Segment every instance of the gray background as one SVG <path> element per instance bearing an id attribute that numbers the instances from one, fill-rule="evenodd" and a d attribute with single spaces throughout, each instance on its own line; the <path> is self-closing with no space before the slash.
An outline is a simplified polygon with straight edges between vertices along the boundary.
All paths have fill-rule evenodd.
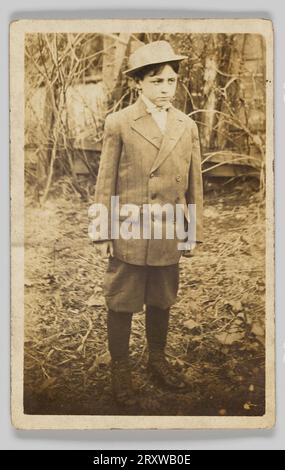
<path id="1" fill-rule="evenodd" d="M 0 189 L 1 224 L 0 267 L 1 271 L 0 294 L 1 303 L 0 326 L 0 356 L 1 360 L 0 381 L 0 449 L 7 449 L 188 449 L 285 449 L 285 327 L 284 304 L 285 289 L 282 285 L 285 277 L 284 256 L 284 242 L 285 236 L 284 221 L 281 217 L 282 203 L 285 197 L 285 186 L 283 182 L 285 167 L 283 151 L 285 134 L 285 99 L 284 49 L 285 43 L 285 3 L 280 0 L 241 0 L 231 3 L 226 0 L 190 0 L 156 0 L 154 9 L 154 0 L 143 0 L 130 3 L 124 0 L 105 0 L 95 2 L 91 0 L 47 0 L 39 1 L 8 0 L 6 5 L 1 1 L 0 13 L 2 53 L 0 57 L 1 105 L 1 133 L 2 149 L 0 161 Z M 273 430 L 232 430 L 146 431 L 20 431 L 13 428 L 10 423 L 10 388 L 9 369 L 10 365 L 9 350 L 10 344 L 9 277 L 9 130 L 8 111 L 9 107 L 8 56 L 8 25 L 11 20 L 23 18 L 63 19 L 120 18 L 133 18 L 131 17 L 176 18 L 182 17 L 197 18 L 266 18 L 273 21 L 275 32 L 275 120 L 276 215 L 276 334 L 277 376 L 277 424 Z"/>

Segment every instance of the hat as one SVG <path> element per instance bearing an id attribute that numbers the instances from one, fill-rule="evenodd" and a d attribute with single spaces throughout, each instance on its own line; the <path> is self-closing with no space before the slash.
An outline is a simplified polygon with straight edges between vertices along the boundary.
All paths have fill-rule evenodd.
<path id="1" fill-rule="evenodd" d="M 131 75 L 134 71 L 139 69 L 148 65 L 154 64 L 163 63 L 174 61 L 180 61 L 187 58 L 187 56 L 180 55 L 176 55 L 170 44 L 166 41 L 162 40 L 160 41 L 155 41 L 137 48 L 129 57 L 129 69 L 123 72 L 124 74 Z"/>

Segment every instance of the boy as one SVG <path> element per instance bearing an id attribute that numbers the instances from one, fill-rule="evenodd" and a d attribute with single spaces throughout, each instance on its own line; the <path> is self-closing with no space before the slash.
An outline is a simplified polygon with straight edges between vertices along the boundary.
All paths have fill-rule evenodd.
<path id="1" fill-rule="evenodd" d="M 140 47 L 130 56 L 128 69 L 125 73 L 135 79 L 140 95 L 134 104 L 106 117 L 103 146 L 95 195 L 95 203 L 104 205 L 108 210 L 108 222 L 111 222 L 112 196 L 118 196 L 120 206 L 139 208 L 137 223 L 141 221 L 145 205 L 154 204 L 185 207 L 185 221 L 189 223 L 188 204 L 196 205 L 196 239 L 192 240 L 191 249 L 195 248 L 195 242 L 202 242 L 202 183 L 199 138 L 196 123 L 182 112 L 170 105 L 176 91 L 179 62 L 187 57 L 176 55 L 168 41 L 156 41 Z M 108 310 L 107 324 L 109 349 L 111 357 L 112 386 L 115 399 L 122 405 L 132 405 L 137 402 L 132 386 L 129 359 L 129 342 L 133 312 L 140 312 L 146 306 L 145 322 L 148 347 L 148 368 L 164 386 L 181 389 L 186 385 L 184 378 L 167 360 L 165 353 L 170 308 L 176 300 L 179 277 L 179 259 L 182 253 L 176 236 L 155 238 L 150 236 L 116 237 L 109 223 L 105 239 L 97 240 L 96 245 L 103 256 L 109 256 L 109 262 L 104 282 L 105 297 Z M 153 230 L 156 222 L 151 213 L 150 225 Z M 166 229 L 167 221 L 161 220 L 162 229 Z M 126 218 L 119 215 L 120 222 Z"/>

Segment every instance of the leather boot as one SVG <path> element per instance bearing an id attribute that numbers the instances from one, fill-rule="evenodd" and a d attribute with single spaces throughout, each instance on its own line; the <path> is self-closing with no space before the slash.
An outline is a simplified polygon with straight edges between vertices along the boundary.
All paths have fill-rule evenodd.
<path id="1" fill-rule="evenodd" d="M 147 366 L 149 371 L 150 371 L 155 379 L 160 383 L 172 389 L 181 390 L 185 390 L 189 385 L 186 379 L 180 371 L 167 360 L 164 351 L 149 351 L 149 357 Z"/>
<path id="2" fill-rule="evenodd" d="M 122 359 L 118 360 L 111 360 L 111 372 L 112 390 L 114 397 L 118 405 L 125 406 L 131 406 L 136 405 L 137 401 L 134 390 L 132 385 L 131 372 L 130 364 L 128 359 Z"/>

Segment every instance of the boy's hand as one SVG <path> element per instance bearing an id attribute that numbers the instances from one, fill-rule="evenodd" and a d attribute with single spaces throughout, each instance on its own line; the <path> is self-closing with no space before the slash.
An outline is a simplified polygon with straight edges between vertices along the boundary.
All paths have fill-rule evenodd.
<path id="1" fill-rule="evenodd" d="M 187 257 L 195 256 L 194 255 L 194 253 L 193 253 L 196 247 L 196 243 L 194 242 L 187 244 L 188 245 L 186 249 L 182 251 L 182 256 Z"/>
<path id="2" fill-rule="evenodd" d="M 96 251 L 102 256 L 100 257 L 106 258 L 109 256 L 113 257 L 113 242 L 109 240 L 108 240 L 106 241 L 105 241 L 94 243 Z"/>

